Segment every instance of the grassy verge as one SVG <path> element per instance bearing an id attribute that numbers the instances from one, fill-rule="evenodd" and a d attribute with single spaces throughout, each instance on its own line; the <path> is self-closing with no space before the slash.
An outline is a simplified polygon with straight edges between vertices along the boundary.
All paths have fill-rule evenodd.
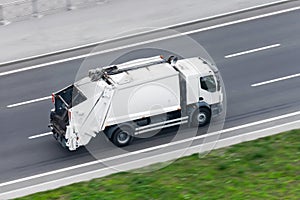
<path id="1" fill-rule="evenodd" d="M 89 182 L 84 182 L 60 188 L 56 190 L 40 193 L 28 196 L 20 199 L 39 199 L 56 199 L 60 200 L 69 199 L 73 200 L 78 199 L 82 200 L 87 199 L 120 199 L 124 200 L 131 199 L 238 199 L 299 199 L 300 195 L 300 130 L 296 130 L 277 135 L 213 151 L 205 157 L 200 159 L 197 155 L 183 158 L 160 170 L 149 173 L 121 173 L 98 179 L 93 180 Z"/>

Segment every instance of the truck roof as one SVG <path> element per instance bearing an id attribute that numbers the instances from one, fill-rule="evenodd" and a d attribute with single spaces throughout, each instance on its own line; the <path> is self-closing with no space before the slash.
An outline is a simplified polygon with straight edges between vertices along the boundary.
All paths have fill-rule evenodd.
<path id="1" fill-rule="evenodd" d="M 133 85 L 137 85 L 157 80 L 164 79 L 168 77 L 177 76 L 179 73 L 186 78 L 194 76 L 205 76 L 213 74 L 213 69 L 209 66 L 207 62 L 197 57 L 179 60 L 175 63 L 175 68 L 168 62 L 166 62 L 160 55 L 155 57 L 139 59 L 120 64 L 121 65 L 109 66 L 103 69 L 108 72 L 105 76 L 102 76 L 101 68 L 98 72 L 100 76 L 96 75 L 96 79 L 92 80 L 87 77 L 77 82 L 76 84 L 80 89 L 84 91 L 88 90 L 88 87 L 99 85 L 100 87 L 99 82 L 103 82 L 102 87 L 106 84 L 111 84 L 117 87 L 123 88 L 124 87 L 129 87 Z M 97 77 L 103 77 L 99 79 Z"/>
<path id="2" fill-rule="evenodd" d="M 84 93 L 87 97 L 91 97 L 95 93 L 95 89 L 101 90 L 108 85 L 112 85 L 118 88 L 123 88 L 146 83 L 153 81 L 164 79 L 169 77 L 178 76 L 179 72 L 177 71 L 168 63 L 160 56 L 155 57 L 139 59 L 120 64 L 97 69 L 93 72 L 91 77 L 89 76 L 79 80 L 74 83 L 75 86 Z M 117 70 L 118 71 L 112 71 Z"/>
<path id="3" fill-rule="evenodd" d="M 156 64 L 145 67 L 139 68 L 132 70 L 125 71 L 117 74 L 109 75 L 109 77 L 115 84 L 120 86 L 123 85 L 129 85 L 133 84 L 134 85 L 141 84 L 147 82 L 154 81 L 152 80 L 157 80 L 168 77 L 178 75 L 178 72 L 168 63 L 158 63 L 160 64 Z"/>
<path id="4" fill-rule="evenodd" d="M 213 74 L 213 71 L 207 63 L 203 60 L 197 57 L 193 57 L 195 58 L 190 58 L 186 59 L 178 60 L 176 64 L 176 67 L 184 77 L 187 77 L 197 75 L 205 76 Z"/>

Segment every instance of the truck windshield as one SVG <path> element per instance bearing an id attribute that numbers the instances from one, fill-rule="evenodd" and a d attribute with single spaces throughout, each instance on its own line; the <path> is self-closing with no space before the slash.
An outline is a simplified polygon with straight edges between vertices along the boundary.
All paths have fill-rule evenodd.
<path id="1" fill-rule="evenodd" d="M 210 76 L 201 77 L 200 80 L 201 88 L 207 91 L 212 92 L 216 92 L 216 83 L 213 75 L 208 75 Z"/>
<path id="2" fill-rule="evenodd" d="M 217 82 L 217 91 L 220 91 L 221 90 L 221 86 L 220 75 L 218 71 L 216 72 L 215 73 L 215 74 Z"/>

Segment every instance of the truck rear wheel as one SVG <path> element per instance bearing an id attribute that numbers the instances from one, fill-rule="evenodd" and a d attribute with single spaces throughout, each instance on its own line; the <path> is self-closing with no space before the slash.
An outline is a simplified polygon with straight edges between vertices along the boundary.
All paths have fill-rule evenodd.
<path id="1" fill-rule="evenodd" d="M 111 140 L 116 146 L 121 147 L 129 145 L 132 141 L 133 140 L 132 133 L 133 135 L 133 130 L 131 128 L 127 127 L 119 127 L 121 128 L 117 128 L 117 129 L 112 136 Z"/>
<path id="2" fill-rule="evenodd" d="M 209 109 L 207 108 L 199 108 L 199 110 L 195 111 L 192 117 L 192 126 L 195 126 L 202 127 L 206 125 L 210 122 L 211 118 L 211 113 Z"/>

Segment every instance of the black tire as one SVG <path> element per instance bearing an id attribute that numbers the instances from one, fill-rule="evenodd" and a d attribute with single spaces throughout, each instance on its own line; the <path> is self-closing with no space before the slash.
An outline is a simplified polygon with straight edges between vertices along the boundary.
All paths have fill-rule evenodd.
<path id="1" fill-rule="evenodd" d="M 113 134 L 111 140 L 115 145 L 119 147 L 123 147 L 128 145 L 132 142 L 133 138 L 133 136 L 132 136 L 134 131 L 129 127 L 120 127 L 116 129 Z"/>
<path id="2" fill-rule="evenodd" d="M 197 126 L 200 127 L 206 126 L 210 122 L 211 118 L 211 113 L 209 109 L 207 108 L 202 108 L 204 107 L 200 108 L 198 109 L 200 110 L 196 110 L 193 114 L 192 119 L 192 123 L 191 121 L 192 126 L 197 127 Z"/>

